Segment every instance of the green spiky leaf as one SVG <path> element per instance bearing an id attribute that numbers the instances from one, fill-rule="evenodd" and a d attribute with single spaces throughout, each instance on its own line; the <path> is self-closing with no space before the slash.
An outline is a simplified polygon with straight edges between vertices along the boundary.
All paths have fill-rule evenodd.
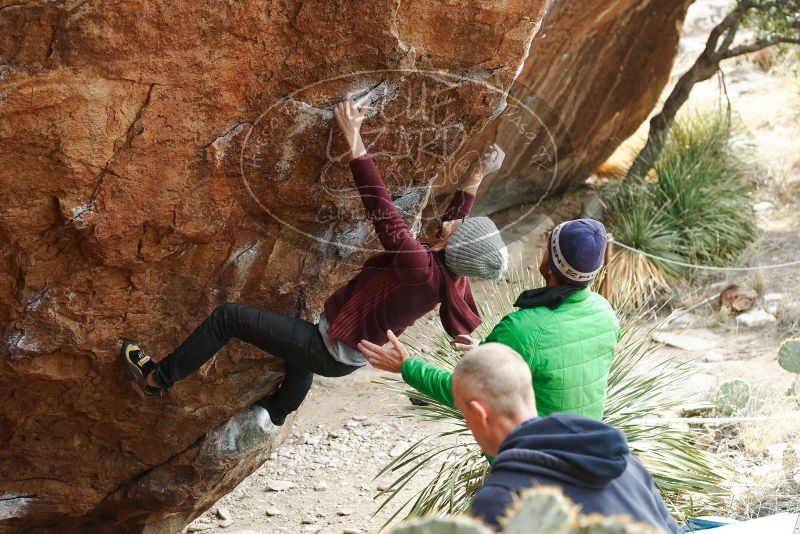
<path id="1" fill-rule="evenodd" d="M 601 197 L 606 207 L 606 226 L 617 241 L 667 260 L 707 265 L 733 265 L 757 234 L 750 193 L 752 189 L 751 172 L 748 156 L 752 151 L 752 146 L 739 123 L 732 123 L 726 114 L 716 111 L 704 113 L 688 112 L 680 115 L 668 133 L 664 147 L 654 166 L 655 178 L 639 177 L 632 183 L 628 181 L 608 184 L 601 190 Z M 619 251 L 610 267 L 615 287 L 640 287 L 640 301 L 651 291 L 664 292 L 676 278 L 685 279 L 698 275 L 698 271 L 681 267 L 668 261 L 646 259 L 636 254 Z"/>

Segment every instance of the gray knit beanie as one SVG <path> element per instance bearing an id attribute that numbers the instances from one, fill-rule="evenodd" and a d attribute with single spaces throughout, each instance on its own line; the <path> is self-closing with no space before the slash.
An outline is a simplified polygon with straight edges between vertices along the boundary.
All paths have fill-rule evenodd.
<path id="1" fill-rule="evenodd" d="M 465 219 L 449 240 L 444 250 L 445 254 L 445 264 L 456 276 L 467 276 L 493 280 L 499 280 L 506 270 L 508 262 L 508 252 L 496 226 L 488 217 L 471 217 Z"/>

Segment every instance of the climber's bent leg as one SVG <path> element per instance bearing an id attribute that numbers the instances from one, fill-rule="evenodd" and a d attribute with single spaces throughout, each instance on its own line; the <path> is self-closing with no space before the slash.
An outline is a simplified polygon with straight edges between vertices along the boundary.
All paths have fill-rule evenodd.
<path id="1" fill-rule="evenodd" d="M 295 364 L 296 359 L 286 359 L 285 374 L 283 381 L 275 392 L 271 395 L 262 399 L 256 403 L 268 410 L 273 423 L 281 426 L 288 415 L 299 408 L 311 387 L 314 374 L 330 377 L 338 377 L 348 375 L 361 367 L 352 366 L 341 363 L 333 358 L 325 346 L 321 335 L 316 326 L 314 335 L 310 340 L 310 344 L 307 353 L 312 357 L 302 365 Z"/>
<path id="2" fill-rule="evenodd" d="M 287 362 L 285 366 L 285 374 L 283 380 L 274 393 L 254 403 L 266 409 L 272 422 L 277 425 L 282 425 L 289 414 L 299 408 L 310 390 L 313 380 L 314 373 L 303 368 Z"/>
<path id="3" fill-rule="evenodd" d="M 197 370 L 212 357 L 233 337 L 253 345 L 280 358 L 307 367 L 312 355 L 307 353 L 315 347 L 309 342 L 318 334 L 315 325 L 303 320 L 284 316 L 265 310 L 239 304 L 225 303 L 218 306 L 192 333 L 174 352 L 158 363 L 153 378 L 159 386 L 167 388 Z"/>
<path id="4" fill-rule="evenodd" d="M 332 357 L 326 347 L 317 326 L 305 320 L 288 317 L 265 310 L 238 304 L 225 303 L 217 307 L 173 353 L 159 363 L 153 375 L 154 382 L 160 387 L 166 388 L 198 369 L 233 337 L 253 345 L 285 361 L 286 373 L 283 382 L 271 396 L 258 402 L 269 411 L 274 423 L 281 424 L 287 415 L 298 408 L 310 389 L 314 373 L 326 376 L 343 376 L 354 371 L 359 367 L 343 364 Z"/>

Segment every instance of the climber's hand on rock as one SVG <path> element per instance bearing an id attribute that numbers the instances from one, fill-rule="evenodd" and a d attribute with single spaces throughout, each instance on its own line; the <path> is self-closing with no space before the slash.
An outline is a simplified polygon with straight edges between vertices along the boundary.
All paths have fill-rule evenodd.
<path id="1" fill-rule="evenodd" d="M 480 340 L 473 338 L 468 335 L 459 335 L 450 340 L 450 344 L 453 349 L 459 352 L 466 352 L 479 345 Z"/>
<path id="2" fill-rule="evenodd" d="M 368 107 L 364 105 L 360 107 L 352 100 L 345 100 L 335 105 L 334 114 L 338 124 L 342 132 L 349 138 L 354 137 L 353 133 L 358 133 L 367 111 Z"/>
<path id="3" fill-rule="evenodd" d="M 348 144 L 351 158 L 354 159 L 366 153 L 360 133 L 361 125 L 366 115 L 368 107 L 364 105 L 360 107 L 352 100 L 346 100 L 337 104 L 334 109 L 334 114 L 336 121 Z"/>
<path id="4" fill-rule="evenodd" d="M 464 190 L 472 194 L 476 194 L 483 179 L 487 175 L 499 169 L 502 165 L 505 155 L 504 151 L 496 144 L 492 144 L 484 150 L 477 162 L 472 165 L 466 181 L 463 186 Z"/>
<path id="5" fill-rule="evenodd" d="M 397 373 L 401 372 L 403 364 L 410 357 L 404 345 L 398 339 L 390 329 L 387 333 L 390 343 L 383 347 L 375 344 L 366 340 L 362 340 L 358 345 L 358 349 L 365 357 L 373 367 L 386 371 Z"/>
<path id="6" fill-rule="evenodd" d="M 483 176 L 485 176 L 500 169 L 503 163 L 505 156 L 505 154 L 501 147 L 495 143 L 489 146 L 484 152 L 479 160 L 478 165 Z"/>

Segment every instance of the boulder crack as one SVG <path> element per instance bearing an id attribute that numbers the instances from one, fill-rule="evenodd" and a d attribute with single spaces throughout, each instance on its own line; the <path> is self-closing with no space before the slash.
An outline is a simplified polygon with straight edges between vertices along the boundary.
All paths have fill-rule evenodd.
<path id="1" fill-rule="evenodd" d="M 118 177 L 115 173 L 110 170 L 111 166 L 125 149 L 130 146 L 134 138 L 138 136 L 142 131 L 137 131 L 136 127 L 144 112 L 150 104 L 153 91 L 157 84 L 151 82 L 143 102 L 140 106 L 123 136 L 115 142 L 115 148 L 112 154 L 94 180 L 94 185 L 92 193 L 89 200 L 79 208 L 70 220 L 73 221 L 79 219 L 86 213 L 92 211 L 94 207 L 101 188 L 106 176 L 110 175 Z"/>

